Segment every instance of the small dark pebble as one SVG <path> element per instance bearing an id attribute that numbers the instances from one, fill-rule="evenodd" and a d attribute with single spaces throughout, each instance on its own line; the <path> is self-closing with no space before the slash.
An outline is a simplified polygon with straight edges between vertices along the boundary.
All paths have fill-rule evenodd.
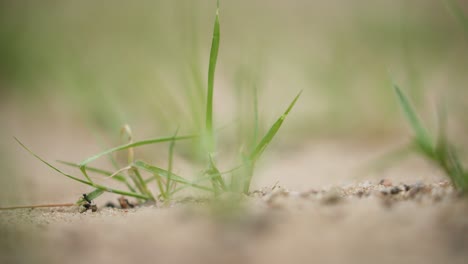
<path id="1" fill-rule="evenodd" d="M 105 205 L 105 207 L 110 208 L 116 208 L 116 205 L 112 202 L 107 202 Z"/>
<path id="2" fill-rule="evenodd" d="M 390 193 L 393 195 L 395 195 L 401 192 L 402 190 L 397 186 L 392 188 L 391 187 Z"/>
<path id="3" fill-rule="evenodd" d="M 411 188 L 411 186 L 406 184 L 405 183 L 404 188 L 406 192 L 410 190 Z"/>

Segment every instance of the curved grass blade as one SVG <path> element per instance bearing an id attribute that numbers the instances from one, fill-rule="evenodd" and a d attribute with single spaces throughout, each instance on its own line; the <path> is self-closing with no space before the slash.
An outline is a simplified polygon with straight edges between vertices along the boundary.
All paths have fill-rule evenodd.
<path id="1" fill-rule="evenodd" d="M 91 172 L 97 173 L 108 177 L 113 175 L 113 177 L 110 179 L 113 179 L 122 183 L 126 183 L 126 179 L 124 175 L 120 174 L 116 174 L 114 175 L 114 173 L 109 171 L 100 169 L 93 167 L 87 167 L 87 170 Z M 78 168 L 80 167 L 80 165 L 75 163 L 64 161 L 58 160 L 57 162 L 71 167 Z"/>
<path id="2" fill-rule="evenodd" d="M 209 65 L 208 74 L 208 83 L 206 113 L 206 134 L 208 142 L 208 151 L 211 152 L 214 150 L 214 142 L 213 119 L 213 105 L 214 83 L 214 79 L 217 60 L 219 48 L 220 38 L 219 8 L 219 0 L 217 2 L 216 16 L 215 19 L 212 39 L 212 43 L 210 53 Z"/>
<path id="3" fill-rule="evenodd" d="M 150 198 L 147 196 L 136 193 L 128 192 L 108 187 L 102 185 L 96 184 L 92 182 L 84 180 L 68 174 L 62 171 L 49 163 L 43 159 L 33 152 L 28 148 L 20 141 L 15 137 L 15 140 L 27 151 L 33 156 L 52 169 L 61 174 L 64 176 L 84 184 L 88 185 L 106 192 L 114 193 L 137 198 L 148 200 Z"/>
<path id="4" fill-rule="evenodd" d="M 192 182 L 192 184 L 196 184 L 204 182 L 210 180 L 212 180 L 215 175 L 209 175 L 199 178 Z M 171 194 L 172 195 L 187 188 L 192 187 L 189 185 L 184 185 L 180 187 L 175 189 Z M 211 192 L 215 192 L 215 190 L 212 190 L 210 189 Z"/>
<path id="5" fill-rule="evenodd" d="M 158 175 L 167 179 L 169 174 L 169 172 L 168 171 L 158 167 L 150 165 L 142 161 L 136 161 L 133 165 L 133 166 L 152 173 Z M 172 173 L 171 177 L 172 181 L 174 181 L 182 184 L 187 185 L 203 190 L 208 191 L 212 191 L 210 188 L 203 186 L 195 184 L 187 180 L 182 177 Z"/>
<path id="6" fill-rule="evenodd" d="M 404 114 L 411 126 L 414 132 L 416 137 L 416 141 L 421 149 L 428 155 L 433 156 L 434 148 L 431 137 L 430 138 L 429 134 L 422 124 L 418 116 L 412 107 L 408 99 L 397 85 L 393 84 L 394 89 L 397 95 L 398 100 L 403 110 Z"/>

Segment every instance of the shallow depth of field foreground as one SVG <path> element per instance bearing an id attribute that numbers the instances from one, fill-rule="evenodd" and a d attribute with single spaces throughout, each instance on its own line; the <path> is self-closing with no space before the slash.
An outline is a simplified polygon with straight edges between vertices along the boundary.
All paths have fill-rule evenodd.
<path id="1" fill-rule="evenodd" d="M 468 5 L 462 0 L 402 1 L 261 1 L 171 0 L 153 1 L 43 1 L 21 0 L 0 3 L 0 208 L 0 263 L 466 263 L 468 258 L 468 86 Z"/>

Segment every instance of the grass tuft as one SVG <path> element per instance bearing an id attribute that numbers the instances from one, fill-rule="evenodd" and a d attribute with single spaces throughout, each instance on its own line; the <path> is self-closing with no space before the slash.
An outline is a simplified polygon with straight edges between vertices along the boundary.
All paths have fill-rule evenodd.
<path id="1" fill-rule="evenodd" d="M 403 111 L 415 134 L 413 141 L 417 151 L 442 169 L 450 179 L 457 190 L 464 194 L 468 194 L 468 173 L 464 168 L 454 147 L 449 142 L 446 131 L 447 128 L 446 113 L 444 108 L 439 108 L 439 132 L 437 144 L 435 144 L 427 131 L 423 126 L 417 115 L 406 96 L 397 85 L 393 85 Z"/>
<path id="2" fill-rule="evenodd" d="M 254 89 L 254 126 L 252 146 L 248 148 L 248 154 L 243 156 L 243 164 L 227 171 L 223 174 L 216 164 L 214 156 L 216 150 L 213 115 L 213 102 L 215 73 L 219 49 L 220 41 L 219 0 L 217 6 L 212 39 L 208 69 L 208 83 L 206 97 L 205 127 L 200 129 L 199 135 L 192 135 L 178 136 L 178 129 L 172 137 L 157 138 L 133 142 L 132 132 L 129 126 L 125 125 L 121 131 L 121 135 L 128 141 L 127 143 L 101 152 L 86 159 L 79 164 L 68 162 L 59 162 L 65 165 L 80 169 L 84 179 L 67 174 L 44 160 L 30 150 L 16 138 L 17 142 L 26 150 L 42 162 L 62 175 L 81 183 L 95 188 L 85 196 L 91 200 L 96 198 L 105 192 L 109 192 L 136 198 L 145 201 L 154 201 L 159 198 L 169 201 L 174 194 L 186 188 L 191 188 L 212 193 L 216 196 L 224 192 L 233 191 L 248 193 L 253 175 L 255 164 L 276 135 L 288 115 L 296 103 L 302 92 L 297 95 L 284 112 L 271 127 L 257 145 L 259 120 L 258 113 L 258 97 L 256 87 Z M 205 169 L 197 180 L 191 181 L 173 173 L 176 141 L 182 140 L 201 140 L 202 152 L 207 156 Z M 134 148 L 159 143 L 169 143 L 169 157 L 167 170 L 140 160 L 135 160 L 134 153 Z M 92 172 L 103 176 L 107 179 L 111 179 L 119 183 L 123 183 L 130 191 L 119 190 L 95 183 L 87 173 Z M 88 164 L 104 156 L 109 157 L 116 167 L 116 171 L 112 172 L 93 167 L 88 167 Z M 127 149 L 127 164 L 120 169 L 117 165 L 112 154 Z M 155 182 L 159 195 L 155 196 L 152 191 L 150 185 Z M 153 176 L 145 180 L 140 171 L 150 172 Z M 231 175 L 230 184 L 225 178 L 226 173 Z M 82 197 L 77 203 L 85 203 Z M 237 174 L 244 167 L 244 173 Z"/>

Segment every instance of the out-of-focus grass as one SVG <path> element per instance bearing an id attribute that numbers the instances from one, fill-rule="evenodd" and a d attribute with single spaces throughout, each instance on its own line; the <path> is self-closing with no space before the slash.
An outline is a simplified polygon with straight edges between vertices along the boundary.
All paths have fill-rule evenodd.
<path id="1" fill-rule="evenodd" d="M 242 159 L 242 165 L 223 173 L 217 167 L 216 157 L 219 150 L 215 123 L 213 119 L 215 86 L 215 75 L 220 43 L 219 0 L 217 5 L 208 66 L 208 83 L 206 91 L 205 126 L 195 135 L 177 136 L 178 130 L 173 136 L 139 141 L 134 142 L 132 132 L 129 126 L 125 124 L 120 133 L 125 139 L 127 143 L 101 152 L 86 159 L 78 164 L 67 162 L 61 162 L 63 164 L 79 168 L 84 178 L 80 178 L 67 173 L 56 167 L 33 152 L 21 142 L 15 138 L 20 145 L 33 156 L 53 170 L 70 179 L 92 187 L 94 190 L 82 196 L 77 203 L 83 206 L 83 212 L 89 209 L 91 201 L 106 192 L 137 198 L 144 202 L 155 202 L 161 198 L 166 201 L 171 200 L 174 193 L 180 189 L 176 184 L 181 184 L 182 188 L 189 187 L 214 193 L 216 197 L 223 192 L 236 192 L 249 194 L 255 166 L 264 151 L 275 137 L 284 121 L 295 105 L 302 92 L 297 95 L 284 112 L 269 129 L 262 138 L 258 141 L 258 99 L 257 90 L 255 86 L 253 97 L 254 111 L 253 115 L 254 125 L 253 131 L 247 140 L 251 144 L 248 149 L 237 154 Z M 204 169 L 196 181 L 207 180 L 211 182 L 210 187 L 193 182 L 173 173 L 173 158 L 175 141 L 188 140 L 199 141 L 195 145 L 199 146 L 199 150 L 194 151 L 201 153 L 200 157 L 195 157 L 196 161 L 205 162 Z M 134 149 L 140 146 L 170 142 L 169 148 L 168 169 L 163 169 L 140 160 L 135 161 Z M 118 167 L 117 163 L 112 155 L 117 152 L 127 150 L 127 158 L 126 165 L 113 173 L 97 168 L 88 168 L 90 163 L 104 156 L 111 157 L 111 162 Z M 99 173 L 126 185 L 129 191 L 118 189 L 96 183 L 90 176 L 88 172 Z M 154 195 L 148 185 L 150 181 L 155 181 L 159 192 L 158 196 Z M 140 170 L 149 172 L 153 175 L 149 178 L 145 179 Z M 240 173 L 233 172 L 240 168 L 245 169 Z M 246 120 L 249 116 L 243 116 L 240 121 Z M 126 173 L 128 177 L 122 176 L 122 173 Z M 223 174 L 231 174 L 225 178 Z"/>
<path id="2" fill-rule="evenodd" d="M 447 117 L 444 109 L 439 109 L 439 132 L 437 136 L 437 141 L 432 138 L 426 129 L 413 108 L 409 100 L 400 88 L 394 83 L 394 88 L 404 114 L 413 130 L 414 134 L 415 134 L 412 143 L 412 147 L 423 156 L 439 166 L 447 175 L 457 190 L 466 195 L 468 191 L 468 171 L 465 170 L 459 155 L 454 145 L 449 140 L 447 137 Z"/>
<path id="3" fill-rule="evenodd" d="M 256 82 L 260 99 L 276 93 L 280 96 L 258 101 L 264 110 L 258 114 L 270 119 L 275 118 L 268 115 L 292 89 L 304 90 L 304 99 L 310 102 L 299 109 L 302 116 L 288 129 L 302 131 L 304 137 L 314 133 L 351 133 L 357 130 L 391 130 L 396 114 L 386 76 L 388 70 L 395 74 L 405 87 L 412 87 L 408 92 L 418 106 L 422 105 L 427 95 L 441 90 L 455 99 L 466 96 L 468 57 L 463 28 L 445 7 L 444 1 L 361 1 L 352 3 L 342 0 L 322 2 L 300 0 L 267 2 L 240 0 L 227 2 L 222 5 L 224 46 L 218 57 L 222 64 L 218 70 L 221 101 L 238 93 L 240 107 L 222 103 L 222 110 L 213 117 L 222 115 L 227 124 L 236 119 L 235 107 L 246 111 L 252 107 L 248 96 Z M 202 92 L 206 84 L 203 65 L 207 63 L 209 40 L 203 37 L 208 35 L 213 15 L 212 1 L 108 1 L 43 1 L 21 0 L 1 2 L 0 11 L 0 81 L 2 92 L 12 96 L 26 107 L 36 108 L 45 100 L 60 100 L 93 123 L 110 131 L 116 131 L 125 123 L 146 123 L 163 134 L 173 133 L 177 125 L 171 121 L 179 120 L 196 130 L 203 126 L 205 99 Z M 466 12 L 466 5 L 460 3 L 456 13 Z M 261 123 L 259 130 L 265 130 Z"/>

